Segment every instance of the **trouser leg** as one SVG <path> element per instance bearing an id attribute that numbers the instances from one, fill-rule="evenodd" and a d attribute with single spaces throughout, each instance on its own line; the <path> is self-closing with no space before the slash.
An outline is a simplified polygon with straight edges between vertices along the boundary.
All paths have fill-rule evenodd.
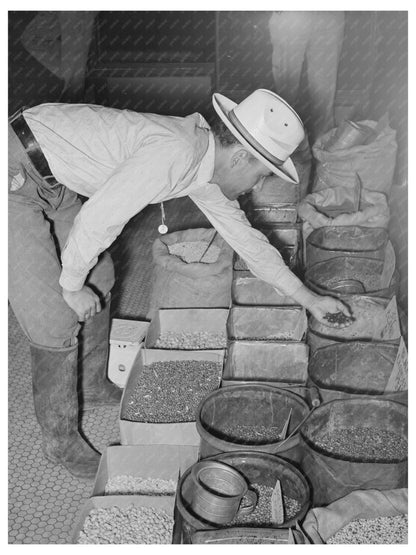
<path id="1" fill-rule="evenodd" d="M 82 409 L 96 406 L 118 404 L 121 398 L 122 390 L 107 380 L 107 367 L 109 347 L 111 289 L 114 283 L 114 267 L 109 253 L 105 252 L 99 257 L 99 261 L 89 274 L 86 284 L 94 290 L 101 300 L 101 311 L 92 318 L 81 324 L 80 331 L 78 335 L 79 349 L 79 396 Z M 61 206 L 60 211 L 54 211 L 49 214 L 53 227 L 59 251 L 64 247 L 75 217 L 81 208 L 81 202 L 77 205 Z"/>
<path id="2" fill-rule="evenodd" d="M 321 135 L 334 127 L 334 104 L 336 92 L 338 68 L 344 34 L 344 12 L 319 12 L 314 17 L 315 25 L 306 54 L 306 67 L 312 126 L 312 138 L 313 142 Z"/>
<path id="3" fill-rule="evenodd" d="M 299 91 L 302 71 L 309 34 L 309 21 L 304 12 L 283 12 L 273 14 L 269 22 L 269 28 L 271 41 L 273 49 L 272 54 L 272 69 L 276 93 L 289 103 L 294 109 L 300 112 L 301 117 L 305 116 L 301 112 L 303 93 Z"/>

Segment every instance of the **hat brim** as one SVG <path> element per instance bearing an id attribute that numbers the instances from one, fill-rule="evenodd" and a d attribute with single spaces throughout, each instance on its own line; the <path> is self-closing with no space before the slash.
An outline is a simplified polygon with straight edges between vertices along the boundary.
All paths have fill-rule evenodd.
<path id="1" fill-rule="evenodd" d="M 299 182 L 299 178 L 295 167 L 291 159 L 289 157 L 282 165 L 277 166 L 268 160 L 258 152 L 236 128 L 230 120 L 228 115 L 231 110 L 235 108 L 237 104 L 226 97 L 218 93 L 214 93 L 213 96 L 212 101 L 214 108 L 221 119 L 228 128 L 238 140 L 242 144 L 258 159 L 278 176 L 291 183 L 298 184 Z"/>

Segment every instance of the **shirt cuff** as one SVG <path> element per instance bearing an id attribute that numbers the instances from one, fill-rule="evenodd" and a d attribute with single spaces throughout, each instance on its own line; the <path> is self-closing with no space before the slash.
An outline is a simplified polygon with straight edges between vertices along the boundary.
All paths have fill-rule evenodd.
<path id="1" fill-rule="evenodd" d="M 74 277 L 70 275 L 64 271 L 62 271 L 59 281 L 59 283 L 63 289 L 70 291 L 80 291 L 84 284 L 85 278 Z"/>

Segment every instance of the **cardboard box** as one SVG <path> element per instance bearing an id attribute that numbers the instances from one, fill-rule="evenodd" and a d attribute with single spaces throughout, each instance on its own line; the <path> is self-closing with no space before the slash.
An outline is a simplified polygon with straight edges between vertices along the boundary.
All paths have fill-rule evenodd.
<path id="1" fill-rule="evenodd" d="M 184 309 L 159 309 L 155 314 L 148 329 L 145 341 L 145 345 L 146 349 L 154 349 L 157 340 L 162 333 L 171 332 L 175 333 L 186 332 L 206 332 L 214 334 L 223 333 L 226 341 L 226 326 L 229 310 L 217 308 L 212 309 L 206 308 L 188 308 Z M 216 350 L 226 348 L 222 345 L 218 345 Z"/>
<path id="2" fill-rule="evenodd" d="M 149 496 L 120 495 L 116 496 L 92 497 L 86 501 L 77 517 L 73 530 L 71 543 L 77 544 L 80 533 L 83 529 L 85 521 L 89 514 L 93 509 L 117 507 L 124 508 L 132 505 L 140 507 L 153 507 L 157 509 L 163 509 L 170 513 L 174 518 L 175 510 L 175 496 Z M 175 518 L 172 533 L 172 543 L 180 543 L 180 533 Z"/>
<path id="3" fill-rule="evenodd" d="M 219 363 L 222 367 L 224 360 L 224 350 L 198 351 L 189 351 L 146 349 L 141 349 L 134 363 L 124 390 L 121 402 L 119 419 L 121 444 L 126 445 L 156 444 L 177 445 L 188 445 L 199 446 L 200 440 L 195 421 L 172 423 L 153 423 L 135 422 L 124 419 L 125 410 L 136 385 L 138 376 L 144 366 L 158 361 L 179 360 L 205 360 Z"/>
<path id="4" fill-rule="evenodd" d="M 149 322 L 121 319 L 113 319 L 111 324 L 108 369 L 108 376 L 111 381 L 120 387 L 124 387 L 130 371 L 138 352 L 143 344 L 143 341 L 149 326 Z"/>
<path id="5" fill-rule="evenodd" d="M 278 203 L 262 206 L 257 206 L 250 209 L 249 218 L 252 224 L 256 226 L 269 226 L 278 223 L 288 222 L 293 223 L 297 222 L 297 204 L 285 203 Z"/>
<path id="6" fill-rule="evenodd" d="M 165 480 L 172 480 L 177 483 L 179 475 L 198 460 L 199 451 L 198 447 L 182 445 L 132 445 L 124 446 L 109 446 L 102 455 L 96 477 L 92 496 L 104 496 L 106 486 L 109 480 L 117 476 L 124 475 L 146 478 L 157 478 Z"/>
<path id="7" fill-rule="evenodd" d="M 290 183 L 275 175 L 265 179 L 261 187 L 257 190 L 252 190 L 249 196 L 250 201 L 253 206 L 264 206 L 276 203 L 283 203 L 298 204 L 300 200 L 300 189 L 299 184 L 294 183 Z"/>
<path id="8" fill-rule="evenodd" d="M 222 386 L 237 384 L 244 382 L 263 382 L 269 385 L 273 382 L 280 385 L 306 384 L 309 355 L 309 347 L 303 342 L 272 342 L 250 341 L 235 341 L 230 343 L 224 367 Z"/>
<path id="9" fill-rule="evenodd" d="M 230 311 L 227 326 L 228 335 L 229 339 L 250 340 L 298 341 L 304 340 L 307 328 L 307 318 L 305 308 L 294 306 L 269 306 L 265 307 L 257 306 L 233 306 Z"/>
<path id="10" fill-rule="evenodd" d="M 232 287 L 232 298 L 233 304 L 239 305 L 254 306 L 300 306 L 290 297 L 282 295 L 270 285 L 262 280 L 257 278 L 250 272 L 242 272 L 234 272 Z"/>

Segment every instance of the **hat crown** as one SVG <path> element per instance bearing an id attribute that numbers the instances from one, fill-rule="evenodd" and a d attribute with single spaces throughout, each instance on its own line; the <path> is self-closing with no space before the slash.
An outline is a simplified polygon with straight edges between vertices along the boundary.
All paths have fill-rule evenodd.
<path id="1" fill-rule="evenodd" d="M 234 115 L 249 134 L 273 156 L 282 161 L 286 161 L 303 139 L 305 134 L 303 125 L 298 115 L 283 99 L 273 92 L 263 89 L 257 89 L 233 109 Z"/>

